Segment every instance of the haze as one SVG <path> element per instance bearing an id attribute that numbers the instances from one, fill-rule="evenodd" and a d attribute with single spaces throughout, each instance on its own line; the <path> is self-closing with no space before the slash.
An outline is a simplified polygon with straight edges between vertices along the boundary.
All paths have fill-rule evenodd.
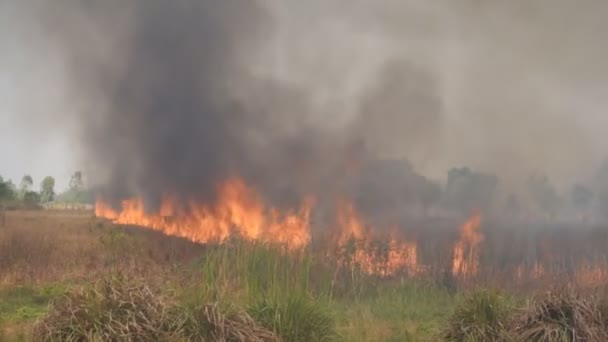
<path id="1" fill-rule="evenodd" d="M 234 28 L 239 52 L 251 52 L 237 60 L 253 74 L 301 93 L 306 105 L 293 104 L 294 116 L 304 112 L 316 129 L 363 140 L 369 154 L 379 157 L 404 158 L 412 162 L 416 170 L 430 178 L 443 182 L 448 168 L 465 165 L 484 172 L 497 173 L 502 183 L 515 186 L 534 173 L 544 173 L 561 185 L 589 179 L 606 157 L 608 142 L 603 131 L 608 124 L 608 116 L 604 113 L 608 96 L 608 50 L 603 42 L 603 33 L 608 32 L 608 4 L 604 1 L 460 1 L 303 1 L 260 2 L 264 18 L 247 18 L 256 29 L 264 21 L 258 36 L 243 48 L 239 28 Z M 90 148 L 91 111 L 121 108 L 94 90 L 99 88 L 99 78 L 107 65 L 117 74 L 126 68 L 124 46 L 131 43 L 132 23 L 141 3 L 123 6 L 118 1 L 90 7 L 79 1 L 53 1 L 53 12 L 43 1 L 12 1 L 0 3 L 0 116 L 0 152 L 3 156 L 0 174 L 18 181 L 22 174 L 31 173 L 38 179 L 45 175 L 55 176 L 62 187 L 74 168 L 109 175 L 99 168 L 111 151 Z M 253 95 L 250 87 L 239 85 L 239 96 L 250 103 L 256 95 L 259 107 L 278 113 L 277 104 L 268 102 L 281 93 Z M 93 80 L 74 77 L 76 58 L 105 66 L 93 71 Z M 281 121 L 288 122 L 290 103 L 280 104 Z M 230 14 L 224 24 L 228 31 L 237 15 Z M 101 23 L 102 18 L 114 18 L 113 26 Z M 238 12 L 247 6 L 235 5 L 230 11 Z M 220 75 L 235 80 L 232 75 Z"/>

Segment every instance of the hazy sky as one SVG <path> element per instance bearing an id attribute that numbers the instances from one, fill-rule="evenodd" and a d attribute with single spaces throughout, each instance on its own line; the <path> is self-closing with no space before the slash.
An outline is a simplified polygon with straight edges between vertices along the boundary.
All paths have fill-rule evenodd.
<path id="1" fill-rule="evenodd" d="M 10 178 L 18 185 L 22 176 L 27 173 L 31 174 L 37 187 L 43 177 L 49 175 L 55 177 L 58 190 L 66 188 L 71 175 L 76 167 L 73 160 L 73 147 L 76 143 L 66 132 L 65 123 L 53 121 L 62 116 L 57 113 L 66 107 L 61 63 L 48 46 L 40 38 L 40 33 L 27 17 L 16 15 L 16 6 L 11 6 L 8 1 L 0 3 L 0 70 L 0 157 L 0 175 L 4 178 Z"/>

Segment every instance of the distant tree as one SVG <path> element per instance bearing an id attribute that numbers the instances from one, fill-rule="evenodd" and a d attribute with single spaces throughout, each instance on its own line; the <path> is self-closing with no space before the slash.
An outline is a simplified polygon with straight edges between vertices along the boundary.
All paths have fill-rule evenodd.
<path id="1" fill-rule="evenodd" d="M 10 201 L 15 199 L 17 196 L 14 186 L 10 180 L 5 182 L 1 176 L 0 177 L 0 205 L 4 202 Z"/>
<path id="2" fill-rule="evenodd" d="M 56 201 L 72 204 L 94 203 L 94 196 L 91 190 L 86 188 L 84 182 L 83 175 L 81 171 L 76 171 L 70 178 L 69 186 L 68 190 L 56 196 Z"/>
<path id="3" fill-rule="evenodd" d="M 33 180 L 31 176 L 27 174 L 22 177 L 22 179 L 20 184 L 19 191 L 21 196 L 24 197 L 26 193 L 30 192 L 33 186 Z"/>
<path id="4" fill-rule="evenodd" d="M 571 191 L 571 197 L 572 203 L 575 208 L 584 219 L 593 202 L 594 194 L 589 188 L 581 184 L 575 184 Z"/>
<path id="5" fill-rule="evenodd" d="M 596 214 L 604 219 L 608 219 L 608 159 L 596 170 L 592 184 L 596 194 L 595 196 L 596 200 L 597 208 L 594 208 L 597 210 Z"/>
<path id="6" fill-rule="evenodd" d="M 451 208 L 463 212 L 467 214 L 474 210 L 485 210 L 490 208 L 493 198 L 495 190 L 498 184 L 498 179 L 495 175 L 482 173 L 473 171 L 467 167 L 461 168 L 453 168 L 448 171 L 448 178 L 445 193 L 445 197 L 446 205 Z"/>
<path id="7" fill-rule="evenodd" d="M 359 209 L 366 213 L 375 213 L 383 220 L 390 221 L 403 214 L 404 210 L 423 209 L 425 214 L 428 209 L 440 199 L 441 187 L 416 172 L 409 161 L 402 159 L 376 159 L 366 161 L 360 169 L 355 196 Z"/>
<path id="8" fill-rule="evenodd" d="M 540 209 L 551 219 L 555 218 L 559 209 L 561 200 L 554 186 L 550 182 L 547 176 L 544 175 L 540 176 L 532 176 L 527 183 L 529 193 Z"/>
<path id="9" fill-rule="evenodd" d="M 78 190 L 82 190 L 84 186 L 83 180 L 82 173 L 81 171 L 76 171 L 71 177 L 69 184 L 70 189 Z"/>
<path id="10" fill-rule="evenodd" d="M 419 200 L 422 206 L 425 215 L 428 215 L 429 209 L 439 202 L 441 198 L 442 190 L 440 185 L 432 182 L 426 179 L 422 179 L 418 184 L 418 192 Z"/>
<path id="11" fill-rule="evenodd" d="M 519 198 L 514 194 L 510 194 L 507 198 L 505 204 L 505 210 L 507 214 L 513 216 L 518 217 L 521 213 L 522 207 Z"/>
<path id="12" fill-rule="evenodd" d="M 42 202 L 45 203 L 53 201 L 55 193 L 54 190 L 55 183 L 55 179 L 50 176 L 46 176 L 41 183 L 41 187 L 40 196 Z"/>
<path id="13" fill-rule="evenodd" d="M 29 207 L 36 206 L 41 202 L 41 197 L 39 193 L 32 191 L 27 191 L 23 196 L 23 201 L 24 205 Z"/>

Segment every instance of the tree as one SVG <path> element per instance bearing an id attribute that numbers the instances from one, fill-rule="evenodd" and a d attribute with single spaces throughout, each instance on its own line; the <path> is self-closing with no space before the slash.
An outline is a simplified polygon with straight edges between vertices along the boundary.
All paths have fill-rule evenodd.
<path id="1" fill-rule="evenodd" d="M 462 212 L 468 214 L 475 210 L 483 210 L 489 208 L 493 199 L 495 190 L 498 184 L 498 179 L 495 175 L 482 173 L 473 171 L 467 167 L 461 168 L 453 168 L 448 171 L 448 177 L 445 194 L 445 200 L 447 206 Z"/>
<path id="2" fill-rule="evenodd" d="M 519 198 L 514 194 L 510 194 L 507 198 L 505 204 L 505 210 L 508 215 L 515 217 L 519 217 L 521 213 L 522 209 L 522 207 Z"/>
<path id="3" fill-rule="evenodd" d="M 556 190 L 549 180 L 547 176 L 543 175 L 541 176 L 532 176 L 527 183 L 529 192 L 532 198 L 543 212 L 551 219 L 555 218 L 560 205 L 560 198 Z"/>
<path id="4" fill-rule="evenodd" d="M 50 176 L 46 176 L 43 180 L 41 184 L 41 188 L 40 195 L 41 201 L 44 203 L 53 201 L 55 193 L 54 190 L 55 183 L 55 179 Z"/>
<path id="5" fill-rule="evenodd" d="M 5 182 L 1 176 L 0 177 L 0 203 L 13 200 L 17 197 L 16 191 L 14 186 L 10 180 Z"/>
<path id="6" fill-rule="evenodd" d="M 581 184 L 575 184 L 572 189 L 571 193 L 571 197 L 572 203 L 584 220 L 586 215 L 586 214 L 590 207 L 594 197 L 594 193 L 590 189 L 585 186 Z"/>
<path id="7" fill-rule="evenodd" d="M 30 192 L 33 186 L 33 180 L 31 176 L 27 174 L 23 176 L 23 177 L 20 184 L 20 191 L 19 191 L 21 196 L 24 197 L 26 193 Z"/>
<path id="8" fill-rule="evenodd" d="M 83 180 L 82 173 L 81 171 L 76 171 L 71 177 L 69 184 L 70 189 L 72 189 L 80 191 L 84 186 Z"/>
<path id="9" fill-rule="evenodd" d="M 429 209 L 434 205 L 439 202 L 442 192 L 441 186 L 432 182 L 421 176 L 424 179 L 418 184 L 418 188 L 419 200 L 422 206 L 423 212 L 426 217 L 429 213 Z"/>

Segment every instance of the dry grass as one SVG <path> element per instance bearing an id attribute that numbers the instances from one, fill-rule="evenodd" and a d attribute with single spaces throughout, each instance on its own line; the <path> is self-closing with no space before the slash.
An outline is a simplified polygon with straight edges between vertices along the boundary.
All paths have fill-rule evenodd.
<path id="1" fill-rule="evenodd" d="M 58 282 L 81 282 L 95 279 L 104 274 L 120 272 L 157 278 L 160 282 L 178 265 L 186 264 L 200 255 L 201 246 L 181 239 L 162 236 L 142 230 L 116 227 L 107 221 L 94 218 L 90 212 L 74 211 L 7 211 L 6 226 L 0 227 L 0 289 L 21 284 L 31 285 Z"/>
<path id="2" fill-rule="evenodd" d="M 96 286 L 79 288 L 55 301 L 50 312 L 34 326 L 33 335 L 34 339 L 40 341 L 216 341 L 279 342 L 280 338 L 270 330 L 264 328 L 257 323 L 243 310 L 228 315 L 221 311 L 218 305 L 204 305 L 194 310 L 189 310 L 178 305 L 173 299 L 159 295 L 145 284 L 120 278 L 114 278 L 99 282 Z"/>
<path id="3" fill-rule="evenodd" d="M 170 302 L 152 292 L 147 285 L 132 285 L 121 279 L 113 279 L 108 281 L 103 281 L 94 287 L 77 289 L 56 301 L 47 316 L 35 325 L 33 334 L 36 340 L 43 341 L 132 341 L 137 340 L 146 341 L 175 340 L 179 337 L 190 337 L 186 334 L 188 322 L 187 316 L 171 312 L 174 308 Z"/>
<path id="4" fill-rule="evenodd" d="M 586 298 L 576 293 L 571 289 L 563 289 L 550 292 L 531 301 L 527 307 L 514 317 L 511 329 L 513 334 L 518 340 L 536 342 L 574 342 L 578 341 L 595 342 L 608 341 L 608 332 L 601 312 L 595 299 L 591 297 Z"/>
<path id="5" fill-rule="evenodd" d="M 205 331 L 204 336 L 207 336 L 208 340 L 221 342 L 236 341 L 259 342 L 278 342 L 282 340 L 273 332 L 263 327 L 251 318 L 251 317 L 246 311 L 239 311 L 229 315 L 223 314 L 217 303 L 206 305 L 197 310 L 198 321 L 202 325 L 201 330 Z"/>

